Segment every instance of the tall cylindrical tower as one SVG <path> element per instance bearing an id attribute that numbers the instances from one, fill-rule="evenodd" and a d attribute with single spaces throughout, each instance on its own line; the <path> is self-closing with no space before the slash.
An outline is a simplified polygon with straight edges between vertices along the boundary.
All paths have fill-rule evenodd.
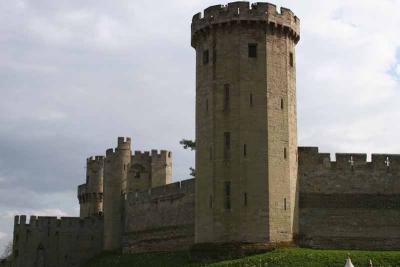
<path id="1" fill-rule="evenodd" d="M 257 3 L 250 6 L 248 2 L 234 2 L 224 6 L 218 5 L 207 8 L 203 14 L 195 14 L 192 23 L 192 45 L 196 51 L 196 196 L 195 243 L 217 242 L 249 242 L 254 243 L 291 242 L 297 230 L 297 199 L 296 195 L 297 181 L 297 151 L 295 59 L 295 46 L 299 39 L 299 20 L 290 10 L 283 8 L 278 12 L 275 5 L 264 3 Z"/>
<path id="2" fill-rule="evenodd" d="M 126 191 L 126 187 L 127 175 L 131 159 L 131 142 L 130 138 L 118 137 L 118 145 L 116 149 L 108 149 L 106 152 L 106 156 L 104 166 L 104 201 L 103 205 L 104 219 L 104 250 L 113 250 L 121 248 L 121 240 L 123 228 L 124 215 L 123 208 L 123 202 Z"/>

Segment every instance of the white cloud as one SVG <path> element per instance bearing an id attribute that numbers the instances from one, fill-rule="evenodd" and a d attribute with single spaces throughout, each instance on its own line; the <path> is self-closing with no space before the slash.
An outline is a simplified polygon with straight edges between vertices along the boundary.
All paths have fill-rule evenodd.
<path id="1" fill-rule="evenodd" d="M 6 233 L 2 232 L 0 232 L 0 240 L 5 239 L 8 235 Z"/>
<path id="2" fill-rule="evenodd" d="M 396 74 L 400 77 L 400 64 L 398 64 L 395 69 Z"/>

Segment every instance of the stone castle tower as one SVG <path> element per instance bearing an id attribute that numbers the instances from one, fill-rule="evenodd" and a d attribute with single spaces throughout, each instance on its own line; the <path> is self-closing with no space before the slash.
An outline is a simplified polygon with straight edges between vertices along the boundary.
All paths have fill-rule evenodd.
<path id="1" fill-rule="evenodd" d="M 155 150 L 148 152 L 135 151 L 132 155 L 130 138 L 119 137 L 116 149 L 107 149 L 105 157 L 98 156 L 87 159 L 87 179 L 86 184 L 78 186 L 78 196 L 81 208 L 80 217 L 83 218 L 101 213 L 104 215 L 104 237 L 103 241 L 105 250 L 113 250 L 121 248 L 122 244 L 122 235 L 125 225 L 126 213 L 124 205 L 128 193 L 133 192 L 146 191 L 152 188 L 166 185 L 171 183 L 172 177 L 172 157 L 171 152 L 163 150 L 159 152 Z"/>
<path id="2" fill-rule="evenodd" d="M 220 242 L 243 242 L 260 243 L 291 242 L 297 231 L 297 165 L 296 78 L 295 45 L 299 40 L 299 19 L 288 9 L 283 8 L 278 12 L 275 5 L 263 3 L 233 2 L 225 6 L 212 6 L 204 10 L 204 14 L 196 14 L 192 21 L 192 38 L 191 43 L 196 52 L 196 190 L 195 243 Z"/>
<path id="3" fill-rule="evenodd" d="M 106 151 L 106 155 L 104 167 L 104 240 L 104 248 L 107 250 L 114 250 L 120 248 L 123 223 L 123 198 L 126 191 L 127 176 L 131 155 L 131 138 L 118 137 L 118 144 L 116 149 L 109 149 Z"/>
<path id="4" fill-rule="evenodd" d="M 95 157 L 91 157 L 87 159 L 86 174 L 86 183 L 79 186 L 78 189 L 78 196 L 80 207 L 80 218 L 84 218 L 92 216 L 100 215 L 103 210 L 103 178 L 104 160 L 104 156 L 97 156 Z"/>

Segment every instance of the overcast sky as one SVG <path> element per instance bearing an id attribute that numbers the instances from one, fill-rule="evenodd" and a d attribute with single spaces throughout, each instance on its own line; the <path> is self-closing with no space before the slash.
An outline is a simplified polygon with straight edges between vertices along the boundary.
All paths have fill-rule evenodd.
<path id="1" fill-rule="evenodd" d="M 188 168 L 194 164 L 194 153 L 180 148 L 180 138 L 194 138 L 195 70 L 194 51 L 190 46 L 190 22 L 193 15 L 208 6 L 225 2 L 190 0 L 151 1 L 145 0 L 56 0 L 0 0 L 0 252 L 7 241 L 12 239 L 13 214 L 58 215 L 78 216 L 76 186 L 85 180 L 85 158 L 92 155 L 103 154 L 106 149 L 115 146 L 117 136 L 132 136 L 134 150 L 165 149 L 172 150 L 174 158 L 174 181 L 189 178 Z M 297 47 L 297 76 L 299 145 L 318 146 L 325 152 L 377 152 L 400 153 L 400 40 L 399 36 L 400 16 L 400 0 L 339 0 L 335 1 L 305 0 L 278 0 L 274 3 L 292 9 L 301 20 L 301 40 Z"/>

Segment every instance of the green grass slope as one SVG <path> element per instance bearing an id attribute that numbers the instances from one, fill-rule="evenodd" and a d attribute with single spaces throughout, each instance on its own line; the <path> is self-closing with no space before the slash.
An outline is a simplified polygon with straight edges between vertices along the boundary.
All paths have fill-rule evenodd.
<path id="1" fill-rule="evenodd" d="M 343 267 L 346 259 L 349 254 L 355 267 L 367 267 L 370 259 L 373 261 L 374 267 L 400 267 L 400 252 L 352 251 L 324 250 L 318 250 L 295 248 L 288 248 L 286 249 L 278 249 L 268 253 L 243 258 L 236 260 L 216 262 L 207 264 L 191 262 L 188 252 L 158 253 L 128 254 L 124 255 L 112 253 L 105 253 L 89 262 L 85 267 L 132 267 L 136 266 L 157 267 L 198 267 L 202 266 L 213 267 L 301 267 Z"/>

